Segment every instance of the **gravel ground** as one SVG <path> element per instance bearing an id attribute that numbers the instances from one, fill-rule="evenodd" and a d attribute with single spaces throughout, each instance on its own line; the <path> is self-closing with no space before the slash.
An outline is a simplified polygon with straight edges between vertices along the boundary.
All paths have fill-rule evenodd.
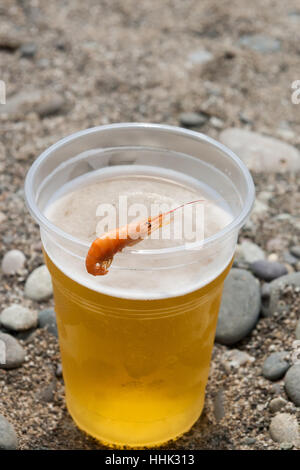
<path id="1" fill-rule="evenodd" d="M 262 9 L 261 2 L 194 0 L 144 0 L 140 2 L 115 0 L 61 1 L 7 0 L 6 5 L 0 7 L 0 49 L 1 79 L 6 82 L 8 106 L 4 114 L 0 106 L 0 259 L 10 249 L 20 249 L 26 256 L 26 265 L 18 275 L 5 276 L 0 272 L 0 301 L 1 309 L 15 302 L 37 310 L 51 306 L 53 300 L 37 303 L 24 297 L 24 283 L 29 273 L 43 263 L 38 228 L 29 215 L 24 205 L 23 192 L 24 177 L 31 163 L 42 150 L 62 137 L 79 130 L 101 124 L 124 121 L 138 121 L 179 124 L 181 112 L 202 112 L 205 118 L 201 131 L 215 138 L 227 127 L 240 127 L 275 137 L 300 148 L 300 130 L 299 107 L 291 102 L 291 83 L 299 77 L 299 42 L 300 8 L 297 0 L 290 0 L 287 6 L 278 0 L 266 0 Z M 230 373 L 225 371 L 223 357 L 228 347 L 215 345 L 204 414 L 190 432 L 165 448 L 190 449 L 278 449 L 285 447 L 271 439 L 269 432 L 270 420 L 274 415 L 269 406 L 271 399 L 279 395 L 287 400 L 283 411 L 300 418 L 300 410 L 287 399 L 281 380 L 273 384 L 261 376 L 261 365 L 271 351 L 291 348 L 300 307 L 298 293 L 289 288 L 283 294 L 287 307 L 280 315 L 261 319 L 251 334 L 234 347 L 251 355 L 255 360 Z M 102 446 L 76 429 L 65 408 L 63 380 L 54 375 L 59 359 L 58 341 L 47 331 L 38 328 L 26 339 L 19 338 L 26 351 L 26 362 L 22 367 L 12 370 L 0 370 L 0 411 L 13 425 L 17 432 L 21 449 L 98 449 Z M 299 228 L 300 188 L 300 174 L 258 174 L 254 175 L 258 197 L 267 190 L 271 195 L 267 212 L 262 215 L 256 213 L 240 234 L 240 242 L 245 238 L 253 241 L 279 261 L 283 261 L 284 250 L 299 243 Z M 247 48 L 240 39 L 252 33 L 278 39 L 273 52 L 265 53 Z M 211 59 L 203 64 L 195 63 L 194 52 L 203 49 L 211 53 Z M 270 249 L 270 241 L 275 239 L 277 243 Z M 276 217 L 287 213 L 291 217 Z"/>

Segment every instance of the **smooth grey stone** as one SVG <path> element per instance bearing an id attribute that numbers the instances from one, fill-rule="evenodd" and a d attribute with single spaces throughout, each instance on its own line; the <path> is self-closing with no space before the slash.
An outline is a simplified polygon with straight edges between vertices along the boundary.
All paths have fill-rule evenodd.
<path id="1" fill-rule="evenodd" d="M 38 323 L 40 328 L 45 328 L 52 334 L 56 337 L 58 337 L 56 318 L 55 312 L 53 308 L 51 308 L 40 311 L 38 315 Z"/>
<path id="2" fill-rule="evenodd" d="M 298 258 L 292 255 L 289 251 L 285 251 L 283 254 L 283 258 L 285 262 L 292 266 L 295 266 L 299 260 Z"/>
<path id="3" fill-rule="evenodd" d="M 20 49 L 21 56 L 23 57 L 30 58 L 34 57 L 37 51 L 37 45 L 34 43 L 26 43 L 28 44 L 23 44 Z"/>
<path id="4" fill-rule="evenodd" d="M 0 362 L 0 368 L 9 369 L 16 368 L 23 364 L 25 357 L 25 351 L 23 348 L 15 338 L 8 334 L 0 332 L 0 346 L 4 344 L 4 358 L 2 358 L 2 353 L 0 356 L 1 361 Z M 3 352 L 1 347 L 1 353 Z"/>
<path id="5" fill-rule="evenodd" d="M 276 52 L 280 50 L 281 44 L 279 40 L 271 37 L 258 34 L 254 34 L 252 35 L 246 35 L 242 36 L 239 40 L 239 44 L 257 52 L 265 53 Z"/>
<path id="6" fill-rule="evenodd" d="M 286 351 L 284 351 L 273 353 L 265 359 L 262 369 L 262 374 L 265 378 L 269 380 L 274 381 L 278 380 L 283 377 L 286 372 L 290 366 L 290 363 L 286 359 L 288 354 Z"/>
<path id="7" fill-rule="evenodd" d="M 291 443 L 296 442 L 299 438 L 299 427 L 296 416 L 285 413 L 280 413 L 272 418 L 270 426 L 270 434 L 272 438 L 275 442 L 283 443 L 284 442 Z"/>
<path id="8" fill-rule="evenodd" d="M 283 290 L 288 286 L 300 287 L 300 271 L 295 273 L 291 273 L 274 280 L 270 284 L 270 291 L 269 302 L 264 304 L 264 316 L 272 316 L 275 312 L 282 313 L 286 309 L 286 305 L 284 301 L 280 301 L 280 297 Z"/>
<path id="9" fill-rule="evenodd" d="M 214 415 L 217 422 L 221 421 L 222 419 L 225 415 L 225 405 L 224 407 L 225 401 L 224 392 L 221 388 L 217 393 L 215 397 L 213 402 L 214 406 Z"/>
<path id="10" fill-rule="evenodd" d="M 291 254 L 298 258 L 300 258 L 300 244 L 299 246 L 295 246 L 291 248 L 290 249 Z"/>
<path id="11" fill-rule="evenodd" d="M 198 127 L 204 125 L 207 120 L 207 116 L 201 113 L 186 112 L 181 114 L 180 113 L 179 120 L 181 125 L 188 128 Z"/>
<path id="12" fill-rule="evenodd" d="M 285 377 L 285 389 L 287 394 L 290 399 L 296 406 L 300 406 L 300 364 L 294 364 L 288 371 Z"/>
<path id="13" fill-rule="evenodd" d="M 286 266 L 280 263 L 272 261 L 264 260 L 259 260 L 251 263 L 250 268 L 253 274 L 260 279 L 270 282 L 271 281 L 287 274 L 288 272 Z"/>
<path id="14" fill-rule="evenodd" d="M 258 319 L 261 305 L 260 289 L 259 284 L 252 274 L 245 270 L 233 268 L 225 281 L 216 334 L 216 341 L 223 344 L 230 345 L 239 341 L 252 331 Z"/>
<path id="15" fill-rule="evenodd" d="M 198 49 L 200 50 L 196 50 L 189 54 L 188 58 L 190 62 L 191 62 L 194 64 L 200 65 L 210 61 L 213 59 L 213 54 L 210 52 L 204 49 Z"/>
<path id="16" fill-rule="evenodd" d="M 34 311 L 22 306 L 18 304 L 14 304 L 2 310 L 0 317 L 0 323 L 6 328 L 10 330 L 17 331 L 22 331 L 31 329 L 37 326 L 37 313 Z"/>
<path id="17" fill-rule="evenodd" d="M 269 407 L 272 412 L 277 412 L 281 410 L 287 403 L 287 401 L 281 397 L 277 397 L 273 399 L 272 399 L 269 404 Z"/>
<path id="18" fill-rule="evenodd" d="M 265 259 L 265 254 L 264 252 L 259 246 L 252 242 L 248 240 L 244 240 L 241 244 L 238 244 L 236 250 L 235 254 L 235 258 L 238 262 L 242 260 L 249 264 L 259 260 Z"/>
<path id="19" fill-rule="evenodd" d="M 8 422 L 4 416 L 0 415 L 0 450 L 16 450 L 18 446 L 18 441 L 16 433 L 12 425 Z M 5 466 L 3 462 L 3 464 L 3 469 Z"/>

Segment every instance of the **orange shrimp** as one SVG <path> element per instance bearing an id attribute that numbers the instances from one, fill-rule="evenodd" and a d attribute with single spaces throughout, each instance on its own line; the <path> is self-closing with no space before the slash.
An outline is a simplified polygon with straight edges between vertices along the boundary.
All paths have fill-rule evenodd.
<path id="1" fill-rule="evenodd" d="M 149 217 L 140 221 L 131 223 L 113 230 L 104 234 L 95 240 L 91 245 L 87 254 L 85 263 L 87 272 L 95 276 L 108 274 L 108 269 L 112 262 L 114 255 L 121 251 L 127 246 L 131 246 L 141 241 L 148 236 L 154 231 L 171 222 L 171 216 L 168 220 L 168 215 L 172 215 L 177 210 L 188 204 L 191 204 L 203 201 L 201 200 L 189 202 L 169 211 L 153 217 Z"/>

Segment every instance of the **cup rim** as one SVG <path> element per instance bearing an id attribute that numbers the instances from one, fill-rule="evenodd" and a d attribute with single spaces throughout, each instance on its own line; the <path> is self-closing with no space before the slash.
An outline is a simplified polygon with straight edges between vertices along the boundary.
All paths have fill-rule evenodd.
<path id="1" fill-rule="evenodd" d="M 84 242 L 63 231 L 45 217 L 36 204 L 33 186 L 34 175 L 40 166 L 47 158 L 50 154 L 71 141 L 90 134 L 116 129 L 131 129 L 135 128 L 156 129 L 175 134 L 185 135 L 195 140 L 205 142 L 218 149 L 232 159 L 239 168 L 244 176 L 247 187 L 247 193 L 244 205 L 240 213 L 227 225 L 221 230 L 199 242 L 202 249 L 215 242 L 221 239 L 227 238 L 234 230 L 238 231 L 248 218 L 254 203 L 255 195 L 255 189 L 252 177 L 248 169 L 241 159 L 230 149 L 216 140 L 202 133 L 180 127 L 160 124 L 128 122 L 126 123 L 117 123 L 93 127 L 70 134 L 49 147 L 43 152 L 39 156 L 32 164 L 27 173 L 24 186 L 26 203 L 30 213 L 39 226 L 50 233 L 54 233 L 61 238 L 74 243 L 87 250 L 91 244 Z M 185 245 L 151 250 L 147 249 L 138 250 L 134 249 L 127 250 L 126 254 L 132 253 L 136 256 L 148 255 L 155 256 L 169 255 L 176 254 L 185 250 Z"/>

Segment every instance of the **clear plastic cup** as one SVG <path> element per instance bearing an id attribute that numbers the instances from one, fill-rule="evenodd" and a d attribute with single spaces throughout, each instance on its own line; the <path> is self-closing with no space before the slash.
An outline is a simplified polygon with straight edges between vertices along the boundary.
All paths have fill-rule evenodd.
<path id="1" fill-rule="evenodd" d="M 47 149 L 34 163 L 28 173 L 25 184 L 26 199 L 31 214 L 39 224 L 46 262 L 52 277 L 67 404 L 70 413 L 80 428 L 108 445 L 137 447 L 158 445 L 177 437 L 189 429 L 201 414 L 224 279 L 231 266 L 239 229 L 249 216 L 254 200 L 254 185 L 248 170 L 237 156 L 223 145 L 202 134 L 170 126 L 132 123 L 97 127 L 73 134 Z M 87 179 L 95 171 L 122 165 L 124 172 L 151 166 L 163 171 L 173 170 L 203 181 L 226 201 L 234 217 L 225 228 L 188 250 L 183 246 L 152 250 L 132 249 L 118 255 L 110 269 L 110 279 L 118 279 L 118 288 L 112 288 L 111 282 L 89 277 L 84 268 L 84 261 L 89 245 L 55 227 L 43 214 L 49 200 L 57 190 L 80 176 Z M 153 276 L 162 276 L 162 272 L 171 279 L 176 287 L 168 292 L 149 287 Z M 190 271 L 197 270 L 192 282 L 185 282 Z"/>

